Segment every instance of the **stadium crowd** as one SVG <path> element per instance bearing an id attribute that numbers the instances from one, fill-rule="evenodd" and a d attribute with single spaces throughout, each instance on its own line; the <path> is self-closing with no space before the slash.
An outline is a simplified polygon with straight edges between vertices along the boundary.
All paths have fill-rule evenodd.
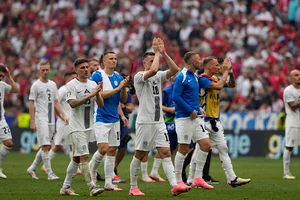
<path id="1" fill-rule="evenodd" d="M 49 60 L 52 68 L 50 79 L 56 82 L 58 87 L 63 86 L 65 72 L 73 70 L 73 62 L 77 57 L 98 58 L 107 50 L 113 50 L 118 55 L 118 72 L 129 74 L 133 62 L 132 75 L 141 70 L 141 60 L 144 53 L 151 48 L 153 36 L 163 38 L 168 53 L 180 67 L 184 67 L 182 57 L 189 50 L 196 50 L 201 57 L 212 55 L 220 57 L 230 57 L 233 62 L 233 71 L 236 78 L 236 89 L 222 90 L 220 94 L 222 112 L 245 111 L 262 112 L 280 112 L 284 106 L 282 99 L 284 88 L 289 85 L 288 74 L 293 69 L 300 68 L 300 0 L 214 0 L 210 1 L 200 0 L 74 0 L 9 0 L 0 2 L 0 62 L 8 66 L 20 89 L 20 93 L 6 97 L 5 105 L 8 121 L 13 121 L 19 114 L 28 112 L 28 97 L 31 84 L 38 78 L 37 65 L 42 60 Z M 160 68 L 166 68 L 166 62 L 162 59 Z"/>

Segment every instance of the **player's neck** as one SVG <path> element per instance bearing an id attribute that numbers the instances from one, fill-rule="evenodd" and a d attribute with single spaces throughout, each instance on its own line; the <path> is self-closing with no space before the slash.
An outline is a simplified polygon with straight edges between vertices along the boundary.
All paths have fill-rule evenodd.
<path id="1" fill-rule="evenodd" d="M 47 83 L 48 82 L 48 78 L 45 79 L 45 78 L 40 77 L 39 80 L 44 83 Z"/>
<path id="2" fill-rule="evenodd" d="M 190 65 L 188 65 L 187 64 L 186 69 L 193 72 L 194 74 L 196 70 L 194 66 Z"/>
<path id="3" fill-rule="evenodd" d="M 300 89 L 300 82 L 299 84 L 295 83 L 291 84 L 297 89 Z"/>
<path id="4" fill-rule="evenodd" d="M 88 79 L 84 77 L 79 77 L 78 75 L 77 80 L 80 82 L 85 82 L 83 83 L 87 82 Z"/>
<path id="5" fill-rule="evenodd" d="M 207 76 L 212 77 L 214 75 L 212 73 L 206 70 L 205 69 L 203 74 L 205 74 Z"/>
<path id="6" fill-rule="evenodd" d="M 108 75 L 112 75 L 114 71 L 114 69 L 106 68 L 104 68 L 104 72 Z"/>

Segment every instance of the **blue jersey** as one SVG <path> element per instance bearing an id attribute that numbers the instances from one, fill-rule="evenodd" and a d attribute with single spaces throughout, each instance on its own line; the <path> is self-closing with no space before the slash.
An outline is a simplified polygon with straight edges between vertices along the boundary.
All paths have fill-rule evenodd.
<path id="1" fill-rule="evenodd" d="M 199 100 L 199 87 L 198 80 L 196 74 L 191 71 L 184 68 L 176 77 L 174 81 L 174 85 L 173 92 L 172 96 L 175 103 L 175 114 L 176 118 L 184 118 L 189 117 L 191 113 L 195 110 L 196 110 L 198 115 L 201 115 Z"/>
<path id="2" fill-rule="evenodd" d="M 111 123 L 113 123 L 119 121 L 118 107 L 120 99 L 120 92 L 122 91 L 118 91 L 117 93 L 105 99 L 104 100 L 104 106 L 101 108 L 98 107 L 96 113 L 96 122 Z M 117 73 L 115 72 L 114 71 L 113 75 L 106 75 L 107 79 L 104 78 L 102 73 L 106 73 L 103 70 L 94 72 L 92 76 L 92 80 L 96 82 L 98 84 L 99 82 L 103 82 L 103 91 L 111 89 L 114 89 L 118 87 L 123 79 L 124 78 Z"/>
<path id="3" fill-rule="evenodd" d="M 162 104 L 165 106 L 170 107 L 174 107 L 175 105 L 175 104 L 172 97 L 173 87 L 173 85 L 169 85 L 171 86 L 166 87 L 163 92 L 162 97 Z M 171 113 L 167 112 L 166 111 L 166 115 L 165 122 L 174 122 L 175 115 Z"/>

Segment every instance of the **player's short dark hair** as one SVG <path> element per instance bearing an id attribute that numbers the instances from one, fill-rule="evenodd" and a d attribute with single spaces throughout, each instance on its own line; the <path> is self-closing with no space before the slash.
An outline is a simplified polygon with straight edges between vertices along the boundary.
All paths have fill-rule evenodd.
<path id="1" fill-rule="evenodd" d="M 64 78 L 68 77 L 74 74 L 76 74 L 76 72 L 74 71 L 70 71 L 72 72 L 67 72 L 64 74 Z"/>
<path id="2" fill-rule="evenodd" d="M 89 63 L 92 61 L 100 62 L 95 58 L 90 58 L 88 59 L 87 59 Z"/>
<path id="3" fill-rule="evenodd" d="M 86 62 L 87 63 L 88 63 L 88 59 L 83 58 L 79 58 L 77 59 L 76 59 L 74 63 L 74 67 L 76 68 L 81 64 Z"/>
<path id="4" fill-rule="evenodd" d="M 155 53 L 153 52 L 146 52 L 143 56 L 143 60 L 147 58 L 149 56 L 155 56 Z"/>
<path id="5" fill-rule="evenodd" d="M 107 51 L 105 52 L 104 52 L 102 56 L 103 56 L 103 59 L 106 55 L 111 54 L 117 54 L 113 51 Z"/>
<path id="6" fill-rule="evenodd" d="M 103 56 L 104 58 L 103 54 L 102 54 L 99 59 L 99 64 L 101 65 L 103 62 Z"/>
<path id="7" fill-rule="evenodd" d="M 5 66 L 1 64 L 0 65 L 0 71 L 6 73 L 7 73 L 7 70 Z"/>
<path id="8" fill-rule="evenodd" d="M 203 59 L 203 67 L 206 67 L 211 61 L 216 60 L 219 62 L 217 57 L 213 56 L 209 56 Z"/>
<path id="9" fill-rule="evenodd" d="M 187 52 L 184 56 L 183 59 L 186 64 L 190 64 L 190 61 L 193 56 L 199 54 L 195 51 L 191 51 Z"/>
<path id="10" fill-rule="evenodd" d="M 224 60 L 222 57 L 217 57 L 218 63 L 221 64 L 225 61 Z"/>

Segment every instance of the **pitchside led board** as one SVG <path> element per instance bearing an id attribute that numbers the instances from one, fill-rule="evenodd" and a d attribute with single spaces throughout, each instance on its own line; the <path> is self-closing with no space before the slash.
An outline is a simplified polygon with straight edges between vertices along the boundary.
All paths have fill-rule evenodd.
<path id="1" fill-rule="evenodd" d="M 265 157 L 275 159 L 281 158 L 284 148 L 284 130 L 277 130 L 277 113 L 265 113 L 256 115 L 251 113 L 221 113 L 221 121 L 224 127 L 227 141 L 229 148 L 229 153 L 232 158 L 235 158 L 243 156 L 250 156 Z M 29 129 L 21 129 L 17 127 L 11 127 L 11 129 L 13 136 L 14 145 L 13 150 L 23 153 L 29 153 L 38 149 L 36 137 L 36 133 L 32 133 Z M 128 144 L 128 152 L 133 154 L 134 150 L 135 133 L 134 133 L 136 114 L 132 114 L 130 118 L 130 133 L 132 137 Z M 300 157 L 300 153 L 298 147 L 294 148 L 293 156 Z M 96 147 L 95 143 L 91 143 L 90 148 L 91 153 L 95 151 Z M 217 153 L 215 150 L 213 152 Z"/>

